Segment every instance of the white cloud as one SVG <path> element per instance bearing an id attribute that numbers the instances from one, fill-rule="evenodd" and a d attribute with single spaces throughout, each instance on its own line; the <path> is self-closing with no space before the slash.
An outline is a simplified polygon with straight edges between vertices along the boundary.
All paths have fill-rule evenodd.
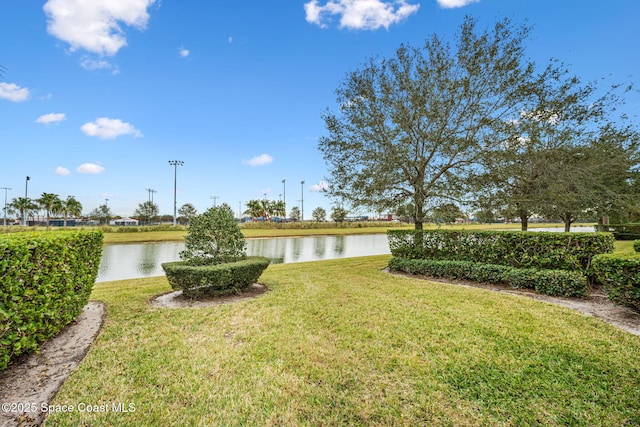
<path id="1" fill-rule="evenodd" d="M 85 163 L 81 165 L 75 170 L 79 173 L 84 174 L 99 174 L 105 171 L 105 168 L 100 165 L 92 163 Z"/>
<path id="2" fill-rule="evenodd" d="M 81 67 L 85 69 L 90 71 L 101 70 L 111 70 L 111 75 L 116 75 L 120 73 L 119 67 L 111 62 L 106 61 L 102 59 L 98 60 L 84 56 L 83 56 L 80 62 Z"/>
<path id="3" fill-rule="evenodd" d="M 246 164 L 252 166 L 260 166 L 269 164 L 273 162 L 273 157 L 267 154 L 261 154 L 261 155 L 253 157 L 252 159 L 248 160 L 244 160 L 243 159 L 242 164 Z"/>
<path id="4" fill-rule="evenodd" d="M 388 29 L 390 25 L 395 24 L 407 18 L 418 11 L 420 4 L 408 4 L 405 0 L 393 0 L 389 1 L 377 0 L 330 0 L 321 6 L 317 0 L 313 0 L 304 4 L 306 19 L 309 23 L 316 24 L 323 28 L 328 26 L 327 22 L 334 15 L 340 15 L 340 28 L 371 30 L 375 30 L 383 27 Z"/>
<path id="5" fill-rule="evenodd" d="M 310 189 L 311 192 L 319 192 L 327 190 L 329 187 L 327 183 L 323 181 L 318 182 L 318 183 L 311 186 Z"/>
<path id="6" fill-rule="evenodd" d="M 157 0 L 48 0 L 43 8 L 47 16 L 47 31 L 55 37 L 68 43 L 72 52 L 81 49 L 101 55 L 114 56 L 127 42 L 121 24 L 141 30 L 145 30 L 149 17 L 147 10 Z"/>
<path id="7" fill-rule="evenodd" d="M 55 173 L 56 175 L 67 176 L 71 174 L 71 172 L 67 168 L 58 166 L 55 170 Z"/>
<path id="8" fill-rule="evenodd" d="M 103 117 L 98 119 L 94 122 L 88 122 L 81 126 L 81 129 L 86 135 L 98 137 L 102 139 L 113 139 L 119 136 L 130 134 L 137 138 L 143 136 L 141 132 L 129 123 L 123 122 L 119 119 L 114 119 Z"/>
<path id="9" fill-rule="evenodd" d="M 179 48 L 179 55 L 181 58 L 185 58 L 189 56 L 190 54 L 190 50 L 183 48 Z"/>
<path id="10" fill-rule="evenodd" d="M 13 83 L 0 83 L 0 98 L 15 102 L 20 102 L 25 101 L 30 98 L 30 94 L 29 89 L 21 87 Z"/>
<path id="11" fill-rule="evenodd" d="M 36 123 L 41 123 L 47 125 L 51 124 L 52 123 L 57 124 L 66 119 L 66 115 L 63 113 L 48 113 L 50 114 L 46 114 L 42 115 L 35 120 Z"/>
<path id="12" fill-rule="evenodd" d="M 481 0 L 437 0 L 440 7 L 445 8 L 457 8 L 466 6 L 470 4 L 479 2 Z"/>

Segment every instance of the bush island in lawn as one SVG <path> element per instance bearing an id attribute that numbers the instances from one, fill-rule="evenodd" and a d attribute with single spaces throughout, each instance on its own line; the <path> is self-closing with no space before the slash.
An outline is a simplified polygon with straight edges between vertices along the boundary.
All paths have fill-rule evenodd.
<path id="1" fill-rule="evenodd" d="M 213 207 L 192 219 L 185 238 L 185 250 L 179 253 L 182 261 L 162 264 L 168 280 L 174 290 L 182 290 L 184 295 L 191 298 L 235 293 L 247 288 L 257 280 L 269 264 L 269 260 L 262 257 L 246 257 L 246 242 L 229 206 L 224 204 L 219 207 Z"/>

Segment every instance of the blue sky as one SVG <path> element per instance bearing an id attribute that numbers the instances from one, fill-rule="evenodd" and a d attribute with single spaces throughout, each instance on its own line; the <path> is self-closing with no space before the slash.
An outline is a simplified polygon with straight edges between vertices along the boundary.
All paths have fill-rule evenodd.
<path id="1" fill-rule="evenodd" d="M 316 206 L 331 210 L 331 201 L 319 191 L 328 171 L 316 147 L 318 137 L 327 134 L 320 114 L 326 109 L 336 110 L 335 90 L 348 72 L 358 68 L 371 56 L 391 57 L 402 42 L 419 47 L 433 32 L 451 40 L 465 15 L 475 16 L 483 29 L 504 16 L 535 27 L 527 45 L 527 56 L 543 66 L 551 56 L 565 63 L 584 81 L 606 78 L 605 82 L 637 81 L 640 68 L 640 2 L 636 0 L 399 0 L 223 1 L 166 0 L 3 0 L 0 4 L 0 63 L 4 68 L 0 88 L 0 187 L 9 187 L 8 200 L 25 195 L 25 177 L 29 175 L 28 196 L 35 199 L 45 192 L 77 197 L 87 213 L 105 202 L 116 215 L 131 216 L 140 202 L 148 201 L 150 188 L 162 214 L 173 214 L 174 168 L 168 160 L 183 160 L 177 174 L 177 206 L 190 202 L 200 211 L 224 201 L 236 209 L 250 199 L 285 197 L 288 209 L 304 200 L 305 219 Z M 625 108 L 633 115 L 640 113 L 640 97 L 633 95 Z"/>

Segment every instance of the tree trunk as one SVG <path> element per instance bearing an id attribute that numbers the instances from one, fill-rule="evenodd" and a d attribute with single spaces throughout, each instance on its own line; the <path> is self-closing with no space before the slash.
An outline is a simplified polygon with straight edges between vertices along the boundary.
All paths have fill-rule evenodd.
<path id="1" fill-rule="evenodd" d="M 414 226 L 415 230 L 422 230 L 423 228 L 423 217 L 424 219 L 423 205 L 422 201 L 420 201 L 416 200 L 416 203 L 414 215 Z"/>
<path id="2" fill-rule="evenodd" d="M 565 212 L 561 217 L 564 223 L 564 232 L 570 232 L 570 228 L 575 219 L 572 213 L 570 212 Z"/>
<path id="3" fill-rule="evenodd" d="M 529 217 L 528 213 L 521 211 L 520 215 L 521 223 L 521 231 L 527 231 L 528 229 L 528 221 Z"/>

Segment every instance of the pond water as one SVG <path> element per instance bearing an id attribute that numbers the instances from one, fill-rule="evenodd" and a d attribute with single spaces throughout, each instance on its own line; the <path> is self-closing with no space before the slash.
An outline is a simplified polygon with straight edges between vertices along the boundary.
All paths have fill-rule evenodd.
<path id="1" fill-rule="evenodd" d="M 301 237 L 293 238 L 271 238 L 247 239 L 247 254 L 267 257 L 274 263 L 290 263 L 352 257 L 386 254 L 390 253 L 386 234 L 374 234 L 370 235 L 334 236 Z M 162 243 L 106 245 L 103 251 L 97 282 L 159 276 L 165 275 L 161 263 L 179 260 L 179 252 L 184 249 L 184 242 L 164 242 Z"/>
<path id="2" fill-rule="evenodd" d="M 386 234 L 373 234 L 369 235 L 331 236 L 276 238 L 247 239 L 247 254 L 267 257 L 274 263 L 290 263 L 352 257 L 388 254 L 390 253 Z M 160 265 L 164 262 L 179 261 L 179 252 L 184 249 L 184 242 L 164 242 L 162 243 L 109 245 L 104 246 L 97 282 L 159 276 L 165 275 Z M 572 227 L 572 232 L 594 232 L 594 227 Z M 564 228 L 560 226 L 556 228 L 535 228 L 531 231 L 547 231 L 562 232 Z"/>

